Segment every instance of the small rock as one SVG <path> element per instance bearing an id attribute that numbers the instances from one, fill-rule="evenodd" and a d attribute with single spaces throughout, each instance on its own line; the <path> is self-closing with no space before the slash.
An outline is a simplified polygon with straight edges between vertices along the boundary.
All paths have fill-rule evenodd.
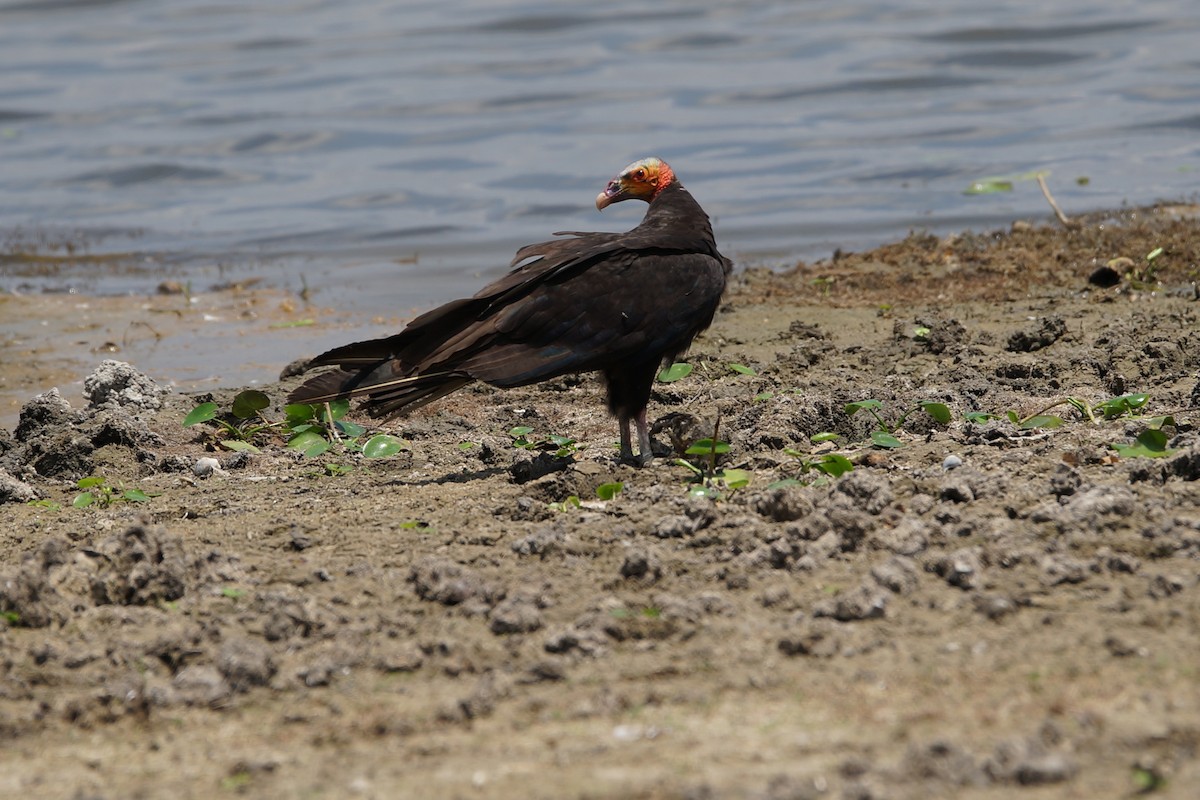
<path id="1" fill-rule="evenodd" d="M 1017 782 L 1022 785 L 1038 785 L 1063 782 L 1073 777 L 1078 769 L 1077 764 L 1062 753 L 1049 753 L 1041 756 L 1029 758 L 1017 767 L 1015 775 Z"/>
<path id="2" fill-rule="evenodd" d="M 781 638 L 778 642 L 778 649 L 784 654 L 790 656 L 809 656 L 821 658 L 829 658 L 838 654 L 842 648 L 837 628 L 827 620 L 814 620 L 796 632 Z"/>
<path id="3" fill-rule="evenodd" d="M 234 691 L 244 692 L 252 687 L 266 685 L 275 674 L 276 668 L 270 648 L 264 642 L 247 638 L 235 638 L 227 641 L 222 645 L 218 657 L 218 668 Z"/>
<path id="4" fill-rule="evenodd" d="M 967 503 L 975 500 L 976 496 L 974 491 L 967 481 L 959 479 L 949 479 L 942 486 L 940 493 L 942 499 L 957 503 Z"/>
<path id="5" fill-rule="evenodd" d="M 975 609 L 993 621 L 999 620 L 1017 611 L 1017 606 L 1010 598 L 999 595 L 985 594 L 975 596 L 974 601 Z"/>
<path id="6" fill-rule="evenodd" d="M 1150 580 L 1149 596 L 1155 599 L 1164 599 L 1178 593 L 1185 588 L 1185 582 L 1183 578 L 1173 575 L 1156 575 Z"/>
<path id="7" fill-rule="evenodd" d="M 225 472 L 221 469 L 220 462 L 215 458 L 206 456 L 197 459 L 191 467 L 192 471 L 197 477 L 206 478 L 215 473 L 219 474 Z"/>
<path id="8" fill-rule="evenodd" d="M 6 470 L 0 467 L 0 503 L 11 502 L 29 502 L 38 498 L 38 491 L 31 486 L 19 480 Z"/>
<path id="9" fill-rule="evenodd" d="M 961 548 L 932 562 L 929 568 L 944 579 L 951 585 L 967 590 L 977 588 L 981 579 L 982 567 L 982 552 L 979 547 L 972 548 Z"/>
<path id="10" fill-rule="evenodd" d="M 528 633 L 539 629 L 542 625 L 541 613 L 536 603 L 531 599 L 517 596 L 502 601 L 493 608 L 490 614 L 489 629 L 497 635 Z"/>
<path id="11" fill-rule="evenodd" d="M 907 594 L 916 588 L 918 580 L 918 574 L 915 564 L 911 559 L 898 555 L 894 555 L 885 562 L 874 567 L 871 571 L 872 576 L 878 584 L 900 595 Z"/>
<path id="12" fill-rule="evenodd" d="M 210 665 L 197 664 L 183 667 L 173 678 L 172 684 L 180 700 L 190 705 L 216 706 L 227 700 L 232 693 L 230 685 L 216 668 Z"/>
<path id="13" fill-rule="evenodd" d="M 565 534 L 561 529 L 555 526 L 541 528 L 526 536 L 513 542 L 511 546 L 512 551 L 519 555 L 538 555 L 544 557 L 557 550 L 565 540 Z"/>
<path id="14" fill-rule="evenodd" d="M 1061 317 L 1053 316 L 1042 319 L 1038 328 L 1033 330 L 1019 331 L 1011 335 L 1007 344 L 1007 349 L 1012 352 L 1032 352 L 1049 346 L 1055 342 L 1067 332 L 1067 325 Z"/>
<path id="15" fill-rule="evenodd" d="M 943 470 L 948 471 L 955 469 L 963 465 L 963 461 L 961 457 L 952 454 L 947 456 L 942 463 Z"/>
<path id="16" fill-rule="evenodd" d="M 831 617 L 839 621 L 858 621 L 885 617 L 888 596 L 874 587 L 862 585 L 835 598 L 815 606 L 813 612 L 814 617 Z"/>
<path id="17" fill-rule="evenodd" d="M 662 576 L 663 570 L 661 560 L 656 553 L 648 549 L 635 547 L 628 551 L 620 570 L 621 576 L 626 579 L 634 579 L 649 583 L 656 581 Z"/>

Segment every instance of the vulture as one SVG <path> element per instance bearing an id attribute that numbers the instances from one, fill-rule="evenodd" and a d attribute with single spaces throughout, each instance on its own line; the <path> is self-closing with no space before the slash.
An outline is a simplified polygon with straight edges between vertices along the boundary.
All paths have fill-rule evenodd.
<path id="1" fill-rule="evenodd" d="M 597 210 L 631 198 L 649 203 L 642 223 L 625 233 L 593 232 L 557 232 L 560 238 L 523 247 L 515 254 L 510 271 L 469 298 L 454 300 L 417 317 L 394 336 L 345 345 L 317 356 L 307 367 L 336 366 L 309 379 L 289 395 L 289 403 L 318 403 L 366 395 L 363 409 L 373 417 L 394 417 L 435 401 L 477 380 L 501 388 L 530 385 L 570 373 L 600 372 L 606 382 L 608 407 L 619 423 L 621 460 L 641 466 L 653 459 L 645 412 L 659 365 L 685 352 L 695 337 L 712 323 L 732 263 L 718 252 L 708 216 L 661 158 L 644 158 L 623 169 L 595 199 Z M 639 454 L 633 455 L 629 422 L 636 424 Z"/>

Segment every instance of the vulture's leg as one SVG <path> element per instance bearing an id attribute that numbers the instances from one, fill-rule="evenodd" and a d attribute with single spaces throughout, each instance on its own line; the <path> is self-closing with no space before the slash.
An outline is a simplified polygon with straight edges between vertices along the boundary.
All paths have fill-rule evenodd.
<path id="1" fill-rule="evenodd" d="M 622 414 L 619 419 L 620 439 L 620 462 L 633 462 L 634 458 L 632 450 L 630 427 L 630 418 Z M 639 436 L 641 430 L 639 427 Z"/>
<path id="2" fill-rule="evenodd" d="M 646 416 L 646 408 L 642 408 L 635 416 L 634 420 L 637 428 L 639 443 L 639 454 L 637 462 L 640 466 L 648 465 L 653 458 L 653 454 L 648 426 Z"/>

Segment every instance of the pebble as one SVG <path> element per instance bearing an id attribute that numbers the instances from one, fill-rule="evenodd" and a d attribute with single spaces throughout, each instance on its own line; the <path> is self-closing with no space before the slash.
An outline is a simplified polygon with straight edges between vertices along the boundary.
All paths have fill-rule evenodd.
<path id="1" fill-rule="evenodd" d="M 962 466 L 963 460 L 958 456 L 953 454 L 946 457 L 943 462 L 942 467 L 944 470 L 949 471 Z"/>
<path id="2" fill-rule="evenodd" d="M 192 471 L 197 477 L 204 478 L 208 477 L 214 473 L 219 473 L 223 472 L 217 459 L 212 457 L 200 457 L 192 466 Z"/>

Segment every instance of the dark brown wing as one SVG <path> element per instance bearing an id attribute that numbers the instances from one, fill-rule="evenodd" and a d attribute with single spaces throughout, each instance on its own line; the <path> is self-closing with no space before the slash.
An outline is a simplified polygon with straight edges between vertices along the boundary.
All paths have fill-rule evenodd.
<path id="1" fill-rule="evenodd" d="M 398 335 L 337 348 L 315 358 L 311 366 L 338 365 L 341 369 L 312 378 L 292 394 L 290 402 L 319 402 L 338 397 L 370 394 L 367 411 L 381 416 L 430 402 L 475 379 L 505 387 L 531 384 L 566 373 L 608 369 L 626 362 L 653 363 L 682 350 L 710 323 L 724 286 L 726 260 L 716 252 L 708 219 L 681 186 L 663 202 L 653 203 L 641 225 L 626 234 L 584 233 L 522 247 L 512 263 L 520 265 L 467 299 L 453 301 L 416 318 Z"/>

